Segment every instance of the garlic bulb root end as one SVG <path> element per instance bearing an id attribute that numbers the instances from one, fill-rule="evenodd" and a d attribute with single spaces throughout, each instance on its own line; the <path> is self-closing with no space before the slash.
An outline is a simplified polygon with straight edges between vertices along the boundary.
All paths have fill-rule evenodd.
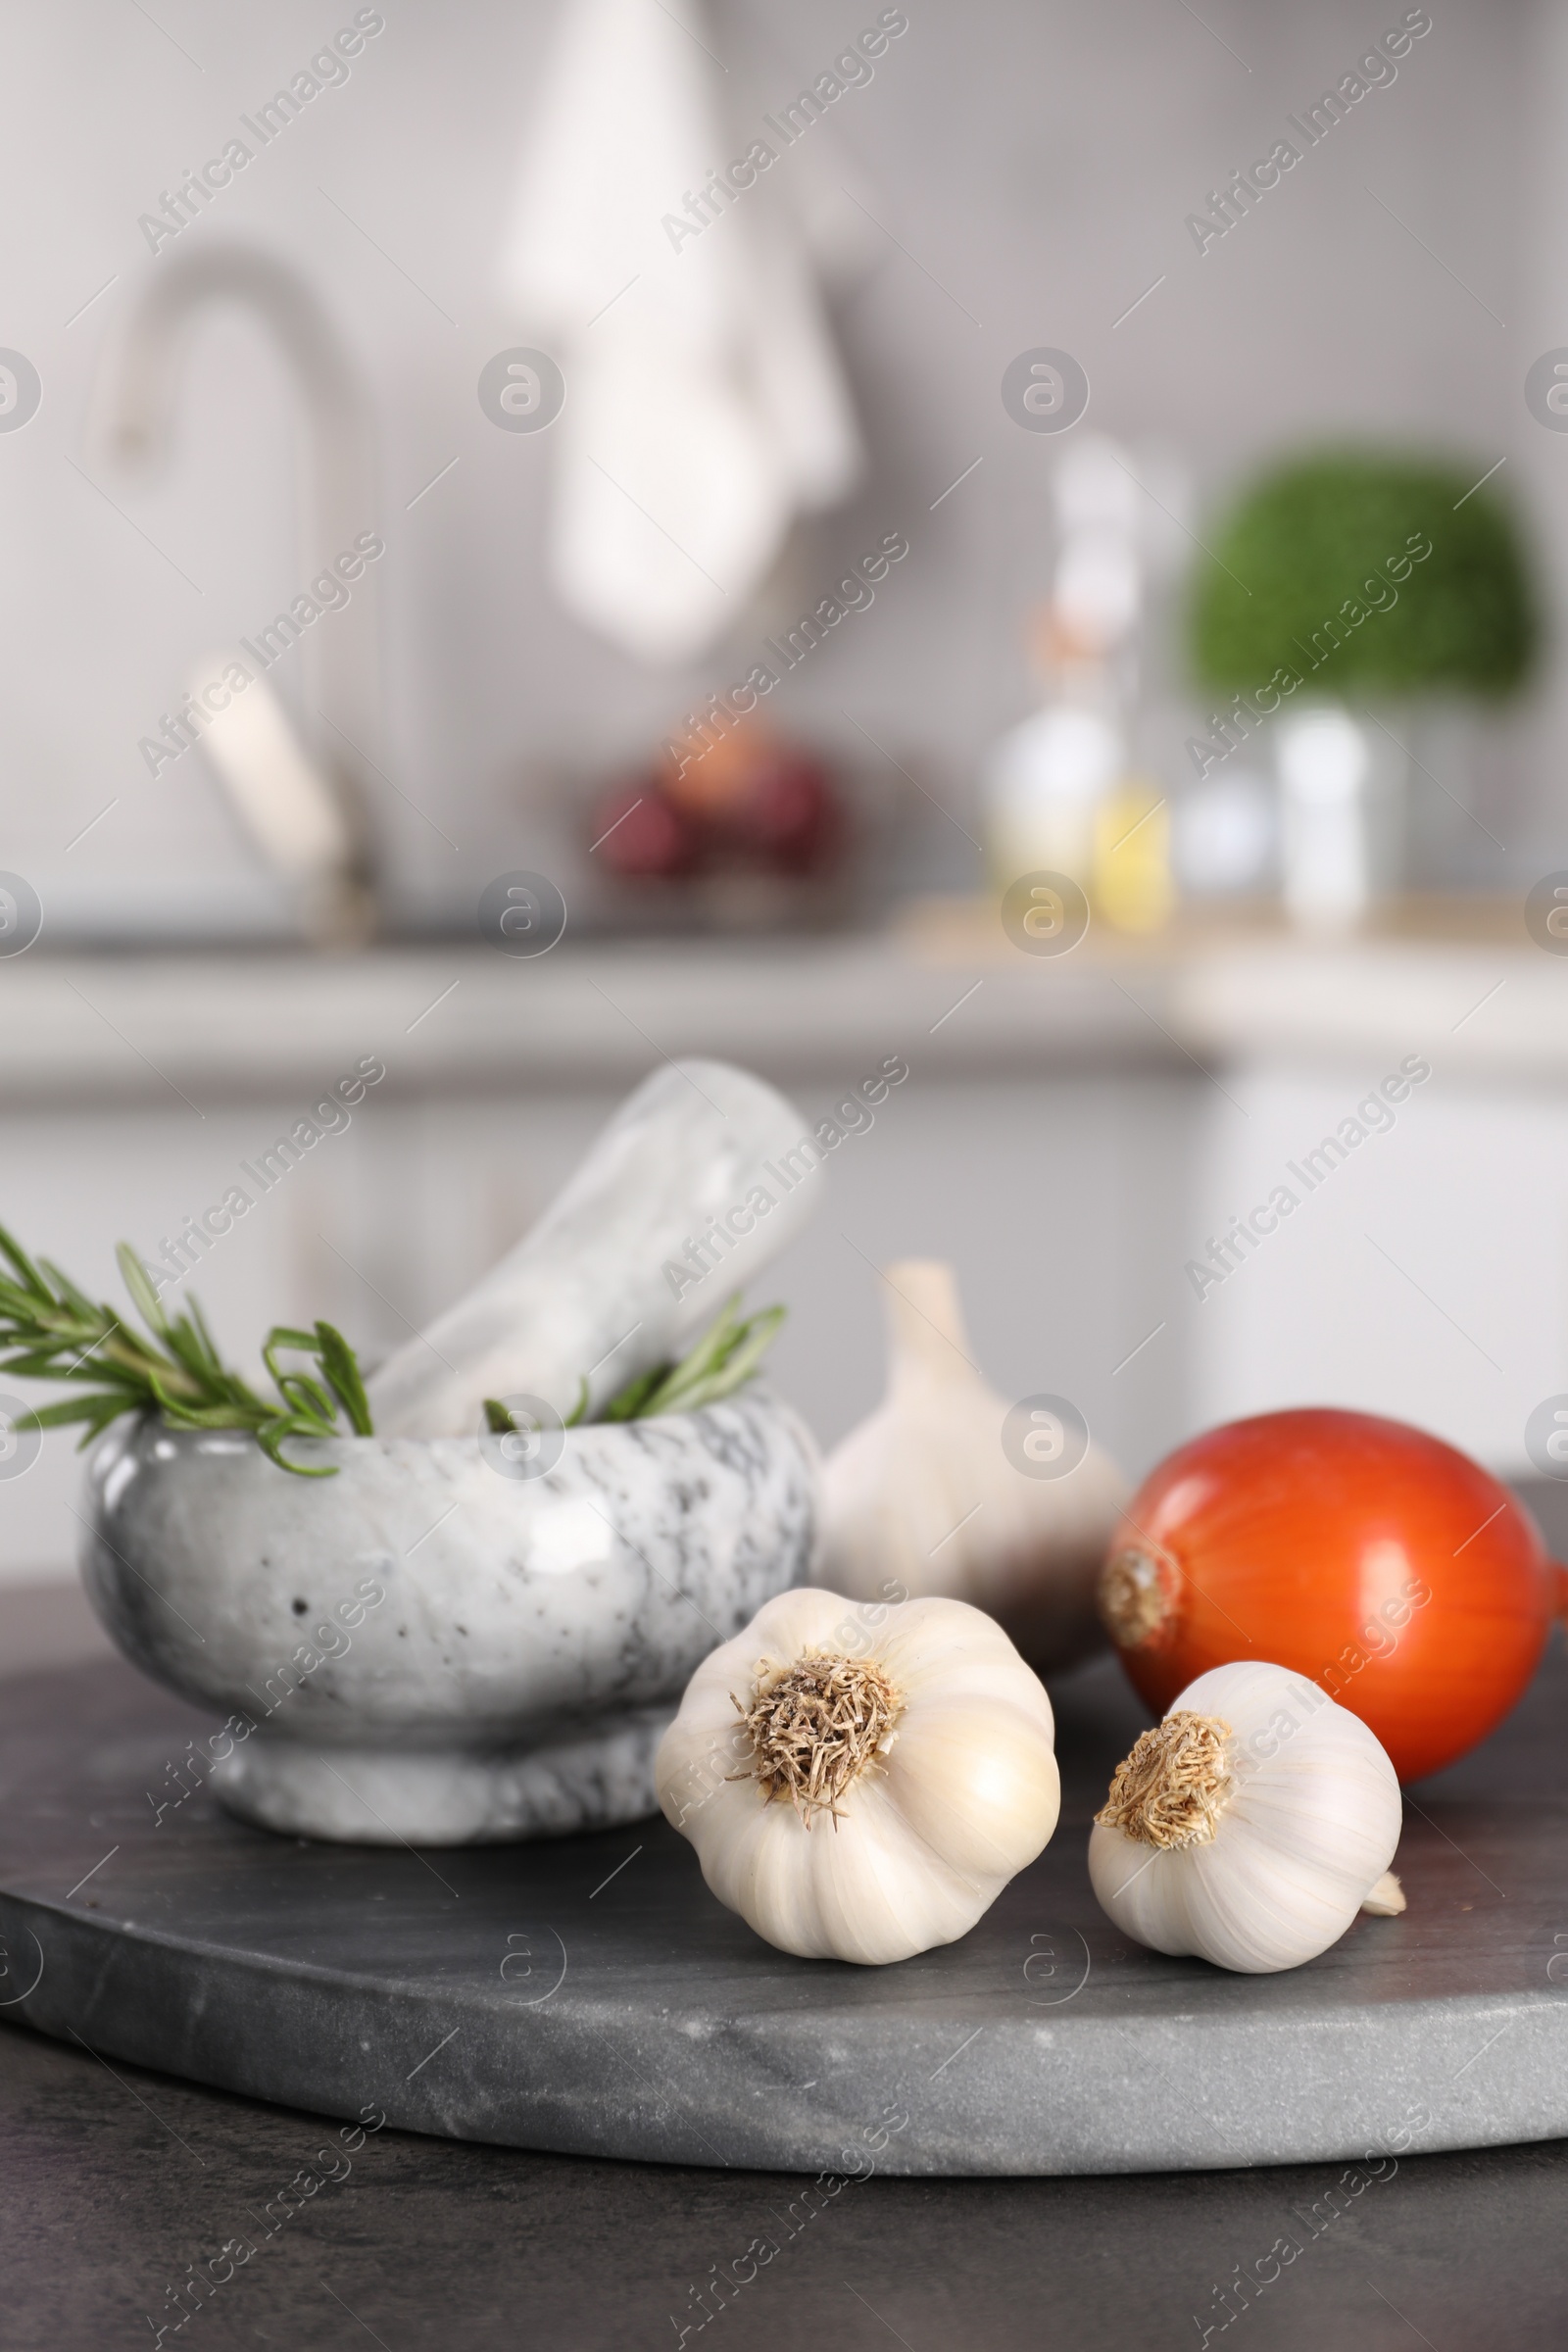
<path id="1" fill-rule="evenodd" d="M 1401 1915 L 1407 1907 L 1400 1880 L 1393 1871 L 1384 1874 L 1363 1899 L 1360 1907 L 1363 1912 L 1380 1917 L 1390 1917 Z"/>
<path id="2" fill-rule="evenodd" d="M 765 1803 L 788 1796 L 808 1831 L 815 1812 L 826 1812 L 838 1826 L 841 1799 L 858 1778 L 893 1745 L 905 1695 L 876 1663 L 820 1650 L 807 1653 L 786 1669 L 760 1659 L 749 1707 L 731 1695 L 753 1748 L 750 1768 L 730 1778 L 757 1780 Z"/>
<path id="3" fill-rule="evenodd" d="M 1115 1773 L 1105 1804 L 1095 1816 L 1096 1825 L 1116 1830 L 1159 1851 L 1211 1842 L 1233 1788 L 1228 1759 L 1231 1726 L 1223 1719 L 1178 1710 L 1142 1735 Z"/>

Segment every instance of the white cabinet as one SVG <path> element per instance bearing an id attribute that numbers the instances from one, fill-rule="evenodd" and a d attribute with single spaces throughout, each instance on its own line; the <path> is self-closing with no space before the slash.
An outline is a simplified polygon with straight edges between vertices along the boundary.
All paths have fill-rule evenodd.
<path id="1" fill-rule="evenodd" d="M 1397 1106 L 1395 1125 L 1348 1148 L 1340 1160 L 1322 1145 L 1340 1136 L 1393 1061 L 1326 1072 L 1251 1068 L 1225 1074 L 1238 1110 L 1213 1105 L 1193 1176 L 1192 1251 L 1285 1184 L 1299 1203 L 1255 1243 L 1220 1284 L 1187 1285 L 1191 1417 L 1198 1425 L 1285 1404 L 1333 1401 L 1416 1421 L 1508 1474 L 1525 1469 L 1524 1424 L 1538 1402 L 1568 1388 L 1568 1093 L 1549 1083 L 1495 1081 L 1445 1070 L 1439 1057 L 1430 1079 Z"/>

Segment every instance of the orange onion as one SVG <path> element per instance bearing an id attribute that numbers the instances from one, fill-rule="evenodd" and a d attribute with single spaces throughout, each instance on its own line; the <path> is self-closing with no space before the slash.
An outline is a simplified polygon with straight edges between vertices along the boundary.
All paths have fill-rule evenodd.
<path id="1" fill-rule="evenodd" d="M 1494 1478 L 1448 1445 L 1403 1423 L 1352 1411 L 1315 1408 L 1276 1412 L 1220 1426 L 1177 1449 L 1149 1476 L 1120 1518 L 1098 1588 L 1099 1611 L 1142 1698 L 1158 1715 L 1198 1674 L 1239 1659 L 1260 1659 L 1308 1676 L 1372 1729 L 1403 1780 L 1419 1779 L 1463 1755 L 1494 1729 L 1524 1691 L 1541 1658 L 1553 1617 L 1568 1596 L 1568 1573 L 1549 1560 L 1531 1515 Z"/>

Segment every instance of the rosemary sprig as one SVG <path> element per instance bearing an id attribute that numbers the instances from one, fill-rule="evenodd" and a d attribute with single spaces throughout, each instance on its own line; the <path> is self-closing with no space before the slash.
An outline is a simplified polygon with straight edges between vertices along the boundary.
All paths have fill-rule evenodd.
<path id="1" fill-rule="evenodd" d="M 73 1393 L 62 1401 L 31 1412 L 30 1425 L 42 1429 L 81 1422 L 83 1447 L 122 1414 L 157 1411 L 172 1428 L 247 1430 L 276 1466 L 300 1476 L 332 1477 L 337 1467 L 291 1462 L 281 1449 L 288 1440 L 374 1435 L 365 1385 L 354 1350 L 334 1327 L 318 1319 L 311 1330 L 274 1325 L 260 1352 L 274 1393 L 263 1396 L 223 1365 L 197 1301 L 175 1316 L 166 1312 L 135 1250 L 122 1242 L 116 1254 L 126 1290 L 150 1339 L 132 1327 L 112 1306 L 93 1302 L 48 1259 L 32 1260 L 0 1225 L 0 1374 L 64 1383 Z M 681 1361 L 658 1365 L 628 1381 L 595 1418 L 608 1424 L 695 1410 L 733 1395 L 752 1378 L 786 1314 L 781 1305 L 741 1320 L 738 1295 Z M 490 1429 L 503 1434 L 516 1427 L 505 1403 L 487 1397 L 483 1408 Z M 585 1380 L 567 1427 L 585 1419 L 589 1387 Z M 291 1368 L 279 1359 L 291 1354 L 308 1360 Z"/>
<path id="2" fill-rule="evenodd" d="M 753 1377 L 788 1311 L 779 1304 L 741 1321 L 739 1294 L 730 1298 L 718 1319 L 678 1363 L 662 1363 L 632 1378 L 595 1415 L 596 1422 L 608 1424 L 696 1410 L 733 1395 Z M 489 1429 L 499 1435 L 514 1431 L 516 1425 L 504 1401 L 486 1397 L 483 1407 Z M 585 1421 L 589 1391 L 584 1379 L 576 1404 L 563 1426 L 580 1426 Z"/>
<path id="3" fill-rule="evenodd" d="M 738 1295 L 731 1298 L 719 1318 L 678 1363 L 662 1365 L 632 1380 L 606 1405 L 598 1418 L 609 1423 L 696 1410 L 738 1392 L 754 1375 L 786 1317 L 786 1308 L 777 1304 L 742 1322 Z"/>
<path id="4" fill-rule="evenodd" d="M 333 1327 L 319 1320 L 311 1332 L 274 1326 L 262 1352 L 276 1395 L 262 1396 L 222 1364 L 198 1304 L 173 1317 L 165 1312 L 136 1253 L 123 1242 L 116 1252 L 126 1290 L 152 1340 L 146 1339 L 107 1304 L 95 1304 L 49 1260 L 33 1261 L 1 1226 L 0 1255 L 12 1271 L 0 1274 L 0 1373 L 62 1382 L 77 1393 L 30 1415 L 38 1429 L 83 1423 L 83 1446 L 122 1414 L 155 1410 L 176 1429 L 246 1429 L 278 1467 L 302 1476 L 334 1476 L 334 1465 L 306 1466 L 286 1459 L 281 1446 L 290 1438 L 325 1438 L 342 1434 L 342 1421 L 356 1435 L 373 1435 L 364 1385 L 352 1349 Z M 314 1361 L 315 1372 L 279 1366 L 279 1352 L 300 1353 Z"/>

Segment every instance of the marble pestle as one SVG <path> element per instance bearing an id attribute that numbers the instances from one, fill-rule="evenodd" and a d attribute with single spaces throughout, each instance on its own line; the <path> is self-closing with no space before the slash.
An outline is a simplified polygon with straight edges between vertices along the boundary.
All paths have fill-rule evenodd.
<path id="1" fill-rule="evenodd" d="M 801 1113 L 777 1092 L 748 1072 L 717 1061 L 689 1060 L 658 1070 L 632 1093 L 600 1135 L 580 1167 L 530 1232 L 468 1294 L 384 1362 L 367 1384 L 377 1434 L 432 1438 L 474 1433 L 485 1396 L 538 1398 L 564 1417 L 574 1408 L 586 1377 L 592 1413 L 638 1372 L 682 1354 L 731 1296 L 757 1275 L 799 1232 L 821 1190 L 820 1153 Z M 714 1242 L 712 1219 L 729 1242 Z"/>

